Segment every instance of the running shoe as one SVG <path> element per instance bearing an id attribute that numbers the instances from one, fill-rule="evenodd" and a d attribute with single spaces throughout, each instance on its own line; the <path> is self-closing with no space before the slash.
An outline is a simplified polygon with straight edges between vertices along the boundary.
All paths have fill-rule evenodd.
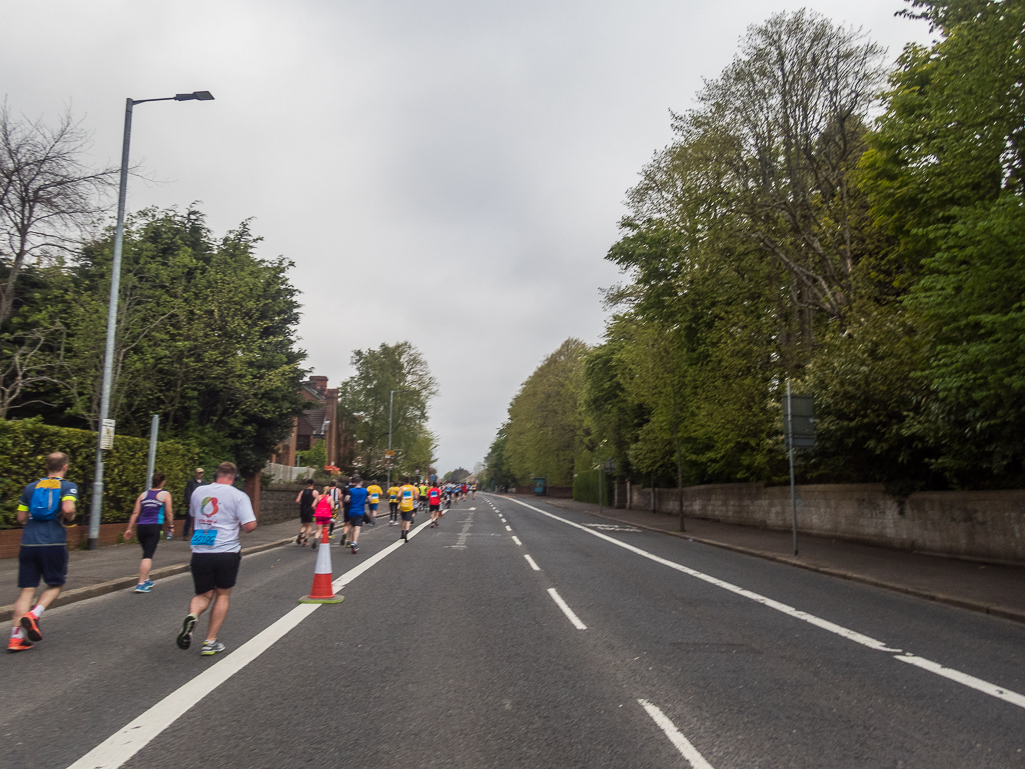
<path id="1" fill-rule="evenodd" d="M 191 613 L 187 615 L 182 624 L 182 628 L 176 639 L 177 646 L 182 650 L 186 650 L 190 647 L 192 638 L 193 631 L 198 619 L 197 615 Z"/>
<path id="2" fill-rule="evenodd" d="M 149 579 L 147 579 L 144 583 L 147 587 L 152 588 L 155 584 L 153 580 Z"/>
<path id="3" fill-rule="evenodd" d="M 216 641 L 205 641 L 200 652 L 202 656 L 211 656 L 225 651 L 226 647 L 223 643 Z"/>
<path id="4" fill-rule="evenodd" d="M 351 546 L 351 550 L 353 554 L 357 553 L 359 549 L 359 547 L 357 543 L 352 543 Z"/>
<path id="5" fill-rule="evenodd" d="M 8 647 L 8 652 L 13 653 L 29 650 L 33 647 L 33 644 L 26 639 L 22 638 L 11 638 Z"/>
<path id="6" fill-rule="evenodd" d="M 318 545 L 318 538 L 315 536 L 310 544 L 311 549 L 316 549 Z"/>
<path id="7" fill-rule="evenodd" d="M 139 583 L 135 588 L 133 592 L 138 593 L 147 593 L 151 592 L 151 588 L 148 584 L 144 583 Z"/>
<path id="8" fill-rule="evenodd" d="M 20 624 L 24 629 L 29 641 L 37 642 L 42 640 L 42 635 L 37 621 L 34 615 L 30 613 L 23 616 L 20 620 Z"/>

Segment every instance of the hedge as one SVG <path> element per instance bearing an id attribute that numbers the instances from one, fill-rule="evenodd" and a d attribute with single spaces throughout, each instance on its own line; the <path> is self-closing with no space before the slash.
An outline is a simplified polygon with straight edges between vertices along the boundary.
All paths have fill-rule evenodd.
<path id="1" fill-rule="evenodd" d="M 70 428 L 47 426 L 37 419 L 11 421 L 0 420 L 0 466 L 3 470 L 0 480 L 0 528 L 16 527 L 16 509 L 21 492 L 26 484 L 41 477 L 45 472 L 44 460 L 47 454 L 58 450 L 68 454 L 70 461 L 67 477 L 78 484 L 79 494 L 78 513 L 87 517 L 90 508 L 97 436 L 95 432 Z M 102 523 L 128 521 L 136 498 L 149 485 L 146 477 L 149 442 L 145 439 L 116 435 L 113 448 L 105 453 L 104 487 Z M 196 465 L 199 450 L 191 444 L 174 441 L 159 441 L 157 449 L 156 470 L 165 473 L 167 479 L 165 488 L 172 493 L 175 503 L 180 499 Z"/>
<path id="2" fill-rule="evenodd" d="M 573 500 L 595 504 L 599 503 L 599 470 L 586 470 L 574 473 L 573 484 Z M 602 473 L 605 483 L 605 490 L 602 500 L 606 506 L 612 507 L 614 488 L 614 479 L 607 473 Z"/>

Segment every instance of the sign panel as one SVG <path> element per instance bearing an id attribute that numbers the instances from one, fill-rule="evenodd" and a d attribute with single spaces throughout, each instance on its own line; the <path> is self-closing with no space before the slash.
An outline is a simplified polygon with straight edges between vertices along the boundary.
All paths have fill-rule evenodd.
<path id="1" fill-rule="evenodd" d="M 106 419 L 102 421 L 100 441 L 100 446 L 101 450 L 109 450 L 113 449 L 114 443 L 116 421 L 112 419 Z"/>
<path id="2" fill-rule="evenodd" d="M 815 433 L 813 396 L 807 395 L 792 395 L 784 397 L 783 404 L 784 433 L 787 446 L 811 448 L 815 447 Z"/>
<path id="3" fill-rule="evenodd" d="M 395 456 L 396 455 L 396 451 L 392 449 L 389 449 L 385 450 L 385 456 L 391 458 Z"/>

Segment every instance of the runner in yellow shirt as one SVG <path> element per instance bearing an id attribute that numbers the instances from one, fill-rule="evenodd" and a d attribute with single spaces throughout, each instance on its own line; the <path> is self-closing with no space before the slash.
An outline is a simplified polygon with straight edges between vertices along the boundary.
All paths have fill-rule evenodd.
<path id="1" fill-rule="evenodd" d="M 410 479 L 406 477 L 404 485 L 399 490 L 399 502 L 398 507 L 402 518 L 400 539 L 404 541 L 408 541 L 408 532 L 411 524 L 415 516 L 415 510 L 419 497 L 418 489 L 410 483 Z"/>
<path id="2" fill-rule="evenodd" d="M 382 493 L 382 490 L 376 481 L 371 481 L 371 485 L 367 487 L 369 508 L 369 521 L 372 526 L 376 526 L 376 514 Z"/>
<path id="3" fill-rule="evenodd" d="M 399 487 L 393 484 L 388 490 L 390 514 L 390 525 L 398 525 L 399 512 L 398 511 L 398 503 Z"/>

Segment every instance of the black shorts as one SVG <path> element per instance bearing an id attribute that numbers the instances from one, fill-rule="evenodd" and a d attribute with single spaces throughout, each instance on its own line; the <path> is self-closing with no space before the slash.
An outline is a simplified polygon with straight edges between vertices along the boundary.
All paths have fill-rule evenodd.
<path id="1" fill-rule="evenodd" d="M 313 523 L 314 519 L 314 511 L 311 507 L 309 510 L 301 509 L 300 512 L 300 521 L 304 524 Z"/>
<path id="2" fill-rule="evenodd" d="M 19 565 L 18 588 L 33 588 L 37 587 L 41 578 L 50 588 L 64 585 L 66 581 L 68 558 L 68 553 L 66 545 L 21 546 L 19 550 Z"/>
<path id="3" fill-rule="evenodd" d="M 162 528 L 161 524 L 139 524 L 136 528 L 136 536 L 143 550 L 143 559 L 152 559 L 159 542 Z"/>
<path id="4" fill-rule="evenodd" d="M 430 512 L 435 512 L 439 511 L 440 505 L 438 504 L 432 504 L 428 507 L 430 508 Z"/>
<path id="5" fill-rule="evenodd" d="M 190 563 L 190 569 L 193 579 L 196 596 L 216 589 L 229 589 L 235 586 L 241 558 L 241 553 L 193 553 Z"/>
<path id="6" fill-rule="evenodd" d="M 401 515 L 403 521 L 412 521 L 414 514 L 415 510 L 410 510 L 408 511 L 400 511 Z"/>
<path id="7" fill-rule="evenodd" d="M 365 516 L 363 515 L 348 515 L 347 518 L 346 523 L 354 527 L 360 527 L 363 525 Z"/>

